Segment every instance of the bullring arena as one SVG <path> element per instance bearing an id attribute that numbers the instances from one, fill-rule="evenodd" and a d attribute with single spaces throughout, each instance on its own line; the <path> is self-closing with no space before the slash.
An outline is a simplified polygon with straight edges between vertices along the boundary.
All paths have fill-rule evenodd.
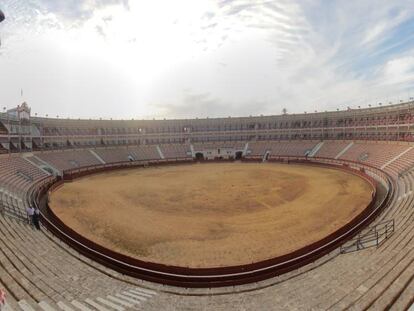
<path id="1" fill-rule="evenodd" d="M 299 165 L 267 164 L 224 164 L 201 164 L 132 170 L 99 174 L 66 184 L 51 196 L 51 207 L 62 221 L 79 233 L 99 244 L 145 261 L 188 267 L 201 268 L 247 264 L 284 255 L 322 239 L 357 216 L 371 201 L 371 187 L 363 179 L 345 172 L 324 168 Z"/>
<path id="2" fill-rule="evenodd" d="M 7 310 L 284 310 L 288 309 L 341 310 L 407 310 L 414 304 L 413 184 L 414 150 L 412 131 L 414 103 L 409 102 L 385 107 L 307 114 L 215 119 L 130 121 L 110 120 L 69 120 L 33 117 L 27 104 L 17 107 L 26 114 L 0 114 L 0 192 L 1 196 L 0 237 L 0 287 L 6 289 Z M 41 227 L 38 231 L 28 224 L 26 210 L 28 206 L 40 207 Z"/>

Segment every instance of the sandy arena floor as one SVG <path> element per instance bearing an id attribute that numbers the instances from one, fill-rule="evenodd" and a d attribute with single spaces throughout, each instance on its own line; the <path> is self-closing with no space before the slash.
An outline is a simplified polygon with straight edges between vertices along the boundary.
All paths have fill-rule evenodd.
<path id="1" fill-rule="evenodd" d="M 173 265 L 196 267 L 208 267 L 245 264 L 282 255 L 321 239 L 345 224 L 362 211 L 371 200 L 371 190 L 369 184 L 361 178 L 337 170 L 299 165 L 230 163 L 216 164 L 200 164 L 144 168 L 106 173 L 83 178 L 74 182 L 66 184 L 52 195 L 50 206 L 58 216 L 73 229 L 90 239 L 104 246 L 143 260 Z"/>

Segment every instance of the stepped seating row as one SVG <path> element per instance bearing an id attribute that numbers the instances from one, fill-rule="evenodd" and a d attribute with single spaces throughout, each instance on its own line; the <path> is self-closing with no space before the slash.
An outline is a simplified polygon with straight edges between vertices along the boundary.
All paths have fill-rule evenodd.
<path id="1" fill-rule="evenodd" d="M 249 142 L 248 146 L 247 155 L 252 156 L 264 156 L 267 150 L 268 151 L 270 147 L 268 143 L 266 142 Z"/>
<path id="2" fill-rule="evenodd" d="M 414 151 L 412 145 L 407 145 L 375 143 L 364 143 L 358 142 L 351 145 L 349 141 L 325 141 L 322 146 L 315 155 L 317 157 L 324 157 L 333 158 L 342 152 L 345 151 L 340 157 L 340 159 L 355 161 L 369 164 L 379 168 L 381 167 L 393 177 L 396 178 L 398 174 L 406 170 L 414 165 Z M 350 144 L 350 148 L 346 149 Z"/>
<path id="3" fill-rule="evenodd" d="M 142 145 L 140 146 L 130 146 L 126 148 L 124 147 L 108 149 L 102 149 L 98 148 L 93 150 L 99 155 L 102 155 L 103 160 L 107 163 L 111 163 L 116 162 L 134 160 L 148 160 L 159 159 L 161 158 L 156 145 Z"/>
<path id="4" fill-rule="evenodd" d="M 395 225 L 397 230 L 391 238 L 377 250 L 365 251 L 358 253 L 362 255 L 358 271 L 346 271 L 347 275 L 360 272 L 359 277 L 355 277 L 354 287 L 350 288 L 349 292 L 336 302 L 328 306 L 332 309 L 362 309 L 366 308 L 381 309 L 395 305 L 396 310 L 405 309 L 410 305 L 411 294 L 408 290 L 412 281 L 409 280 L 414 267 L 413 263 L 414 257 L 414 227 L 412 223 L 414 212 L 411 207 L 413 200 L 413 193 L 406 193 L 404 197 L 400 196 L 396 196 L 394 202 L 388 210 L 377 219 L 377 223 L 386 219 L 395 219 Z M 403 180 L 405 189 L 412 189 L 412 177 Z M 404 308 L 400 308 L 396 306 L 404 306 Z"/>
<path id="5" fill-rule="evenodd" d="M 0 159 L 0 187 L 3 189 L 7 189 L 11 191 L 22 192 L 26 191 L 32 184 L 41 179 L 49 175 L 45 173 L 37 167 L 19 156 L 5 156 Z"/>
<path id="6" fill-rule="evenodd" d="M 398 145 L 400 144 L 366 143 L 358 142 L 353 144 L 339 157 L 341 159 L 365 163 L 380 168 L 384 166 L 385 170 L 395 177 L 401 172 L 414 165 L 414 150 L 411 150 L 411 146 L 406 144 Z M 305 156 L 306 152 L 314 148 L 317 142 L 304 141 L 296 142 L 282 142 L 260 141 L 249 142 L 248 149 L 248 156 L 263 156 L 268 150 L 272 156 Z M 352 142 L 348 141 L 325 141 L 321 147 L 314 156 L 319 157 L 335 158 L 338 155 Z"/>
<path id="7" fill-rule="evenodd" d="M 44 166 L 44 163 L 39 159 L 35 156 L 28 156 L 27 159 L 31 162 L 35 164 L 36 166 L 40 167 Z"/>
<path id="8" fill-rule="evenodd" d="M 408 152 L 401 157 L 397 157 L 412 147 L 408 145 L 355 142 L 341 155 L 340 159 L 363 162 L 378 167 L 385 166 L 385 170 L 389 172 L 394 176 L 414 164 L 414 152 Z M 263 156 L 267 150 L 273 156 L 305 156 L 306 152 L 310 151 L 316 146 L 317 142 L 311 141 L 294 141 L 290 142 L 264 141 L 257 141 L 253 142 L 249 142 L 247 156 Z M 46 152 L 35 154 L 40 158 L 59 170 L 63 170 L 90 165 L 96 165 L 101 163 L 89 150 L 70 150 L 72 151 L 51 152 Z M 161 158 L 156 145 L 143 145 L 139 146 L 110 148 L 100 148 L 92 149 L 107 163 L 111 163 L 132 160 L 148 160 Z M 329 157 L 334 158 L 351 143 L 347 141 L 325 141 L 322 146 L 315 155 L 317 157 Z M 158 145 L 165 158 L 190 157 L 190 145 L 182 144 L 170 144 L 166 145 Z M 243 150 L 246 143 L 238 142 L 227 142 L 223 145 L 219 142 L 213 143 L 193 144 L 194 150 L 199 151 L 211 149 L 230 148 L 237 150 Z"/>
<path id="9" fill-rule="evenodd" d="M 28 183 L 35 181 L 44 177 L 45 177 L 45 173 L 40 170 L 29 162 L 22 158 L 18 156 L 14 156 L 8 157 L 8 156 L 0 159 L 0 182 L 6 182 L 10 176 L 15 176 L 19 177 Z"/>
<path id="10" fill-rule="evenodd" d="M 161 159 L 161 158 L 156 145 L 140 145 L 142 146 L 138 146 L 130 147 L 129 150 L 130 153 L 135 160 L 145 160 L 143 161 L 150 160 L 157 160 Z"/>
<path id="11" fill-rule="evenodd" d="M 378 250 L 374 249 L 370 249 L 352 254 L 344 255 L 337 258 L 346 261 L 345 269 L 340 274 L 335 276 L 342 280 L 338 284 L 340 295 L 337 295 L 334 290 L 329 290 L 328 294 L 335 295 L 339 298 L 329 301 L 325 298 L 323 303 L 319 303 L 318 307 L 329 309 L 364 309 L 369 307 L 375 309 L 381 309 L 396 302 L 394 299 L 400 297 L 397 304 L 407 306 L 410 302 L 408 298 L 405 294 L 396 296 L 391 292 L 398 288 L 401 293 L 405 292 L 409 284 L 401 282 L 391 290 L 391 288 L 398 275 L 409 275 L 411 270 L 401 263 L 401 259 L 407 254 L 407 247 L 413 249 L 412 239 L 414 232 L 411 224 L 406 220 L 413 217 L 413 211 L 410 207 L 414 196 L 410 193 L 401 200 L 401 196 L 396 196 L 392 205 L 374 223 L 378 223 L 386 219 L 395 219 L 395 225 L 397 230 L 387 243 L 383 244 Z M 411 231 L 411 237 L 407 237 L 403 230 Z M 402 185 L 404 189 L 409 189 L 413 185 Z M 409 254 L 414 260 L 414 254 Z M 403 182 L 406 184 L 407 180 Z"/>
<path id="12" fill-rule="evenodd" d="M 43 128 L 43 135 L 48 136 L 64 136 L 83 135 L 97 135 L 98 133 L 97 129 L 74 128 L 59 128 L 55 127 L 53 128 Z"/>
<path id="13" fill-rule="evenodd" d="M 393 165 L 390 169 L 384 168 L 394 176 L 395 176 L 405 168 L 410 166 L 410 162 L 414 164 L 414 157 L 411 157 L 412 153 L 408 153 L 400 158 L 398 156 L 409 149 L 409 145 L 371 143 L 360 143 L 354 143 L 341 155 L 340 159 L 355 161 L 369 164 L 380 168 L 389 162 Z M 274 156 L 280 155 L 285 156 L 304 156 L 306 152 L 314 148 L 317 143 L 308 141 L 296 142 L 278 142 L 258 141 L 256 142 L 249 142 L 248 156 L 263 156 L 267 150 Z M 334 158 L 342 152 L 352 142 L 346 141 L 324 141 L 323 145 L 314 156 L 321 157 Z"/>
<path id="14" fill-rule="evenodd" d="M 189 144 L 167 144 L 163 145 L 160 145 L 160 150 L 161 148 L 162 153 L 166 159 L 181 158 L 192 158 L 191 149 Z"/>
<path id="15" fill-rule="evenodd" d="M 36 156 L 42 160 L 48 163 L 58 170 L 62 171 L 75 168 L 88 166 L 101 164 L 98 159 L 88 150 L 68 150 L 70 151 L 48 152 L 37 153 Z"/>
<path id="16" fill-rule="evenodd" d="M 341 159 L 360 162 L 369 164 L 374 166 L 380 168 L 384 165 L 389 161 L 393 159 L 409 148 L 409 146 L 405 145 L 392 144 L 370 143 L 355 143 L 339 158 Z"/>
<path id="17" fill-rule="evenodd" d="M 312 150 L 318 142 L 312 141 L 296 141 L 288 142 L 280 141 L 282 142 L 274 141 L 257 141 L 253 142 L 249 142 L 248 149 L 248 155 L 253 156 L 263 156 L 268 150 L 272 156 L 305 156 L 307 152 Z"/>
<path id="18" fill-rule="evenodd" d="M 403 172 L 410 168 L 414 165 L 414 148 L 411 146 L 407 152 L 406 152 L 400 157 L 395 161 L 391 163 L 385 167 L 385 170 L 392 174 L 394 176 L 398 176 L 398 174 Z"/>
<path id="19" fill-rule="evenodd" d="M 30 187 L 40 180 L 49 176 L 48 174 L 39 169 L 39 168 L 23 158 L 14 154 L 13 156 L 5 156 L 0 158 L 0 209 L 2 212 L 15 217 L 26 218 L 26 213 L 27 203 L 26 196 Z"/>
<path id="20" fill-rule="evenodd" d="M 334 158 L 351 143 L 348 141 L 325 141 L 322 146 L 314 156 L 317 157 Z"/>
<path id="21" fill-rule="evenodd" d="M 0 216 L 0 286 L 6 289 L 9 307 L 15 310 L 32 308 L 37 310 L 51 308 L 64 310 L 88 308 L 101 310 L 123 308 L 128 309 L 163 310 L 167 306 L 177 310 L 220 310 L 261 309 L 266 310 L 289 309 L 341 310 L 350 309 L 359 310 L 368 308 L 404 310 L 412 304 L 414 264 L 414 210 L 412 206 L 414 202 L 414 172 L 408 172 L 396 182 L 396 195 L 392 204 L 375 222 L 378 223 L 387 219 L 395 219 L 396 233 L 378 249 L 373 248 L 358 252 L 341 255 L 336 251 L 305 267 L 273 279 L 236 288 L 209 290 L 205 297 L 200 297 L 197 290 L 175 289 L 167 288 L 185 295 L 178 296 L 160 291 L 145 291 L 134 281 L 85 258 L 58 240 L 46 230 L 34 231 L 27 224 Z M 283 152 L 295 152 L 299 155 L 314 147 L 316 143 L 305 145 L 297 141 L 295 146 L 281 145 L 277 143 L 269 144 L 266 150 L 275 150 Z M 131 295 L 135 294 L 146 299 L 139 305 L 128 306 L 128 298 L 138 300 Z M 384 165 L 388 160 L 383 159 L 379 153 L 372 153 L 379 159 L 372 162 Z M 146 146 L 148 156 L 158 151 L 155 146 Z M 210 295 L 216 291 L 221 292 L 228 291 L 226 295 Z M 27 187 L 23 186 L 18 195 L 23 196 Z M 382 149 L 384 154 L 390 145 L 384 144 Z M 117 308 L 109 306 L 108 302 L 116 304 Z M 365 150 L 372 150 L 372 146 L 365 146 Z M 243 294 L 231 292 L 247 290 Z M 16 201 L 11 201 L 10 205 L 15 205 Z M 136 151 L 143 149 L 137 146 Z M 156 295 L 158 299 L 151 299 Z"/>
<path id="22" fill-rule="evenodd" d="M 0 216 L 0 284 L 6 291 L 8 308 L 18 310 L 46 310 L 50 307 L 56 310 L 80 309 L 84 308 L 95 309 L 111 307 L 115 309 L 135 309 L 134 307 L 142 306 L 153 296 L 157 294 L 153 291 L 148 290 L 122 280 L 123 276 L 108 270 L 74 252 L 45 230 L 40 231 L 34 230 L 27 224 Z"/>
<path id="23" fill-rule="evenodd" d="M 129 150 L 125 148 L 118 148 L 104 149 L 98 148 L 100 149 L 95 149 L 94 151 L 99 157 L 103 159 L 105 163 L 113 163 L 125 161 L 129 161 L 131 156 Z"/>
<path id="24" fill-rule="evenodd" d="M 56 152 L 47 152 L 37 153 L 34 155 L 49 164 L 53 167 L 61 171 L 82 167 L 102 164 L 98 157 L 93 154 L 91 150 L 107 163 L 111 163 L 131 160 L 144 160 L 161 159 L 160 155 L 155 145 L 143 145 L 141 146 L 136 146 L 125 148 L 123 147 L 106 149 L 100 148 L 94 149 L 58 151 Z"/>

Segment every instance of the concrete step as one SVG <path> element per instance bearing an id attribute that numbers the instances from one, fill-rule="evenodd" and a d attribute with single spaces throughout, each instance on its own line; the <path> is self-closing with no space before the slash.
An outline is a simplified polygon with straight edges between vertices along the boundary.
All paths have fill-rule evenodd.
<path id="1" fill-rule="evenodd" d="M 68 306 L 68 305 L 61 301 L 60 300 L 57 304 L 60 309 L 64 311 L 74 311 L 74 309 Z"/>
<path id="2" fill-rule="evenodd" d="M 154 295 L 152 295 L 147 293 L 139 290 L 137 289 L 130 289 L 129 292 L 140 295 L 141 296 L 147 297 L 150 298 Z"/>
<path id="3" fill-rule="evenodd" d="M 18 304 L 22 310 L 23 311 L 35 311 L 35 309 L 25 300 L 20 300 L 18 303 Z"/>
<path id="4" fill-rule="evenodd" d="M 139 287 L 135 287 L 133 288 L 132 289 L 148 294 L 151 295 L 157 295 L 157 292 L 153 290 L 148 289 Z"/>
<path id="5" fill-rule="evenodd" d="M 7 303 L 0 309 L 3 311 L 13 311 L 14 309 Z"/>
<path id="6" fill-rule="evenodd" d="M 334 159 L 339 159 L 344 153 L 348 151 L 348 149 L 350 149 L 354 143 L 355 142 L 350 142 L 347 146 L 342 149 L 335 157 Z"/>
<path id="7" fill-rule="evenodd" d="M 110 310 L 102 306 L 96 302 L 88 298 L 89 299 L 85 299 L 85 302 L 90 305 L 92 306 L 99 311 L 110 311 Z"/>
<path id="8" fill-rule="evenodd" d="M 106 299 L 99 297 L 97 297 L 96 300 L 102 304 L 107 306 L 113 309 L 120 311 L 124 311 L 125 309 L 124 307 L 120 306 L 117 304 Z"/>
<path id="9" fill-rule="evenodd" d="M 107 299 L 116 303 L 120 305 L 122 305 L 126 307 L 130 308 L 134 306 L 134 304 L 121 299 L 121 298 L 114 297 L 114 296 L 109 295 L 105 297 L 107 298 Z"/>
<path id="10" fill-rule="evenodd" d="M 116 296 L 116 297 L 134 304 L 138 304 L 141 303 L 141 300 L 135 299 L 131 297 L 118 293 L 114 295 Z"/>
<path id="11" fill-rule="evenodd" d="M 148 299 L 144 297 L 130 292 L 124 291 L 122 294 L 130 297 L 134 299 L 136 299 L 141 301 L 145 301 Z"/>
<path id="12" fill-rule="evenodd" d="M 42 310 L 47 311 L 53 311 L 56 309 L 52 307 L 47 303 L 48 302 L 42 301 L 38 303 L 38 305 Z"/>
<path id="13" fill-rule="evenodd" d="M 85 305 L 76 300 L 74 300 L 70 303 L 78 309 L 82 311 L 94 311 Z"/>

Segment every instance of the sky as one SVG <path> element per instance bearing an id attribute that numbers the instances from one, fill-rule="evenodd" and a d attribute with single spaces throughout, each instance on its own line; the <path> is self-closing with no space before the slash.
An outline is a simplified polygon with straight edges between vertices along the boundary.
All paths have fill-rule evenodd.
<path id="1" fill-rule="evenodd" d="M 219 117 L 281 114 L 283 107 L 290 113 L 298 113 L 374 106 L 405 101 L 414 96 L 414 1 L 364 0 L 233 0 L 145 0 L 0 0 L 0 8 L 7 18 L 0 25 L 0 106 L 9 109 L 24 101 L 40 116 L 71 118 L 158 119 Z"/>

